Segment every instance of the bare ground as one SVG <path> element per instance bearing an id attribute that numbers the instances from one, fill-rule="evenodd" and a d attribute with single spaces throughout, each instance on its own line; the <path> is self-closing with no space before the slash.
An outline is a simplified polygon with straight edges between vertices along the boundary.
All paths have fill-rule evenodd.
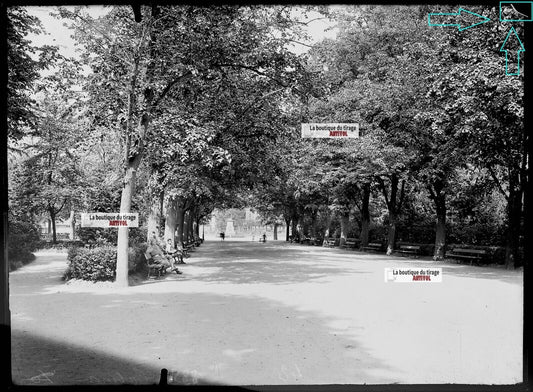
<path id="1" fill-rule="evenodd" d="M 522 381 L 523 276 L 521 271 L 508 271 L 495 268 L 435 263 L 431 261 L 289 244 L 282 242 L 210 241 L 201 246 L 182 268 L 183 276 L 171 275 L 156 281 L 133 280 L 129 288 L 117 288 L 112 283 L 62 282 L 61 276 L 66 266 L 66 254 L 40 253 L 34 262 L 10 274 L 10 305 L 12 320 L 12 370 L 14 383 L 23 385 L 153 384 L 158 382 L 161 368 L 169 369 L 169 384 L 219 384 L 240 385 L 438 383 L 481 384 L 514 384 Z M 443 268 L 443 283 L 397 283 L 384 281 L 384 267 L 429 266 Z"/>

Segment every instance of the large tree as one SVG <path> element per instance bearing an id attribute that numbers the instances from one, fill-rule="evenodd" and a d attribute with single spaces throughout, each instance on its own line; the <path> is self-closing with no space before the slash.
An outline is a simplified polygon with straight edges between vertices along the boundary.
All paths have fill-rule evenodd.
<path id="1" fill-rule="evenodd" d="M 7 54 L 8 68 L 7 91 L 7 107 L 8 133 L 10 141 L 19 140 L 25 135 L 30 134 L 35 131 L 37 119 L 34 109 L 36 103 L 33 97 L 36 83 L 40 77 L 40 72 L 52 66 L 59 56 L 57 46 L 47 45 L 39 47 L 33 46 L 28 34 L 39 34 L 43 32 L 39 19 L 28 14 L 27 10 L 21 7 L 7 7 L 7 14 L 8 22 L 6 27 L 7 35 Z"/>
<path id="2" fill-rule="evenodd" d="M 87 84 L 94 110 L 94 116 L 111 127 L 122 127 L 123 183 L 121 212 L 129 212 L 138 168 L 145 155 L 147 142 L 157 131 L 153 125 L 153 120 L 163 114 L 165 104 L 169 99 L 186 101 L 194 98 L 187 95 L 186 80 L 212 78 L 215 84 L 219 82 L 219 90 L 213 90 L 219 100 L 224 98 L 223 82 L 226 75 L 261 78 L 264 84 L 276 83 L 281 91 L 293 87 L 298 70 L 298 63 L 286 48 L 289 39 L 293 36 L 290 11 L 282 7 L 243 7 L 229 6 L 205 7 L 183 6 L 155 6 L 139 8 L 136 20 L 130 7 L 115 7 L 106 15 L 96 20 L 90 18 L 79 9 L 75 12 L 61 11 L 62 16 L 71 18 L 75 26 L 77 39 L 86 49 L 84 59 L 93 71 Z M 255 128 L 263 132 L 266 127 L 251 124 L 245 129 L 232 129 L 242 125 L 241 117 L 265 102 L 269 96 L 260 89 L 254 90 L 259 93 L 251 98 L 232 119 L 227 116 L 222 123 L 222 130 L 239 133 L 248 138 Z M 127 228 L 119 228 L 117 260 L 117 283 L 127 286 Z M 226 132 L 221 132 L 219 137 L 224 138 Z"/>

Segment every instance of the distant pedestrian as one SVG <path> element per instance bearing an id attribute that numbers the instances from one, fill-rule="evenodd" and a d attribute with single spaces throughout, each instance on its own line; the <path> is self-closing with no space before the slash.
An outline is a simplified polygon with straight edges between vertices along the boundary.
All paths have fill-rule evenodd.
<path id="1" fill-rule="evenodd" d="M 264 233 L 262 237 L 264 243 L 266 243 L 266 233 Z"/>
<path id="2" fill-rule="evenodd" d="M 224 241 L 225 237 L 225 233 L 223 232 L 221 232 L 220 235 L 221 241 Z"/>

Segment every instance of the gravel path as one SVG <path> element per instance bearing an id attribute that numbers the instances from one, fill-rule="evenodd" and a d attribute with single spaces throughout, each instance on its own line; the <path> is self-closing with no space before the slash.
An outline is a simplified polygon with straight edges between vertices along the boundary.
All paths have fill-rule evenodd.
<path id="1" fill-rule="evenodd" d="M 10 304 L 12 320 L 12 370 L 14 383 L 29 385 L 71 384 L 157 384 L 161 368 L 169 369 L 171 384 L 224 384 L 237 385 L 439 383 L 482 384 L 514 384 L 522 381 L 522 357 L 523 293 L 522 272 L 451 264 L 436 264 L 430 261 L 290 244 L 283 242 L 206 241 L 182 267 L 183 276 L 171 275 L 156 281 L 139 281 L 127 288 L 117 288 L 112 283 L 63 282 L 60 277 L 66 265 L 65 254 L 41 253 L 34 262 L 10 274 Z M 418 282 L 406 283 L 384 282 L 384 267 L 443 267 L 443 281 L 439 283 Z"/>

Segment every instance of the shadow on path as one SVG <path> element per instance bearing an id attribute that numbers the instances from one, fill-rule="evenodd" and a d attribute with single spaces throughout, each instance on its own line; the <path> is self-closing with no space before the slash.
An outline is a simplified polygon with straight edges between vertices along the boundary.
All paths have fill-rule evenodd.
<path id="1" fill-rule="evenodd" d="M 152 384 L 157 382 L 162 367 L 171 371 L 171 384 L 280 385 L 303 384 L 354 384 L 395 382 L 394 368 L 372 355 L 362 340 L 364 328 L 354 322 L 340 328 L 332 325 L 332 318 L 318 311 L 302 309 L 240 290 L 241 294 L 213 291 L 217 286 L 236 287 L 235 283 L 290 283 L 313 282 L 329 274 L 343 274 L 342 268 L 321 265 L 329 256 L 325 253 L 308 260 L 309 250 L 279 247 L 263 248 L 233 246 L 225 242 L 224 247 L 204 245 L 193 254 L 190 265 L 183 266 L 185 277 L 174 277 L 124 289 L 92 286 L 81 292 L 69 292 L 61 280 L 61 275 L 66 265 L 63 257 L 44 255 L 11 276 L 13 377 L 16 383 L 32 385 Z M 205 274 L 186 273 L 188 267 L 209 271 Z"/>
<path id="2" fill-rule="evenodd" d="M 155 385 L 160 383 L 161 368 L 140 363 L 133 360 L 111 355 L 102 350 L 77 344 L 71 341 L 67 335 L 63 341 L 42 337 L 27 331 L 13 330 L 12 335 L 12 362 L 13 384 L 18 385 L 39 386 L 62 385 Z M 211 380 L 201 379 L 192 374 L 173 372 L 173 382 L 177 384 L 190 385 L 200 385 L 217 384 Z"/>

